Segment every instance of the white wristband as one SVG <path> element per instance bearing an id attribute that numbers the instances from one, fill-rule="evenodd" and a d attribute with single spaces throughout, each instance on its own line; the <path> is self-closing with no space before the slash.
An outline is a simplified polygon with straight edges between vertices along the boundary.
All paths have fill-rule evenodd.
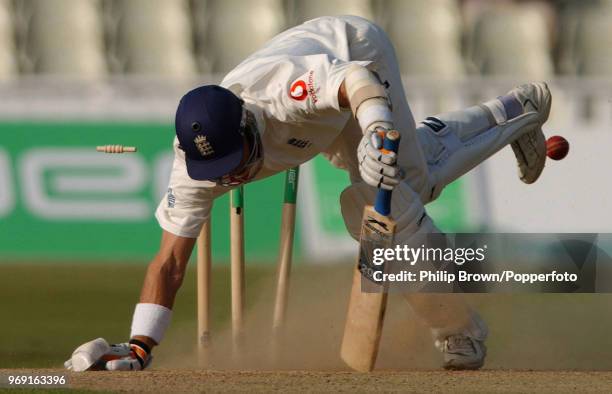
<path id="1" fill-rule="evenodd" d="M 165 332 L 170 322 L 173 311 L 161 305 L 146 303 L 140 303 L 136 305 L 133 317 L 130 337 L 139 336 L 145 336 L 154 340 L 157 344 L 161 343 Z"/>

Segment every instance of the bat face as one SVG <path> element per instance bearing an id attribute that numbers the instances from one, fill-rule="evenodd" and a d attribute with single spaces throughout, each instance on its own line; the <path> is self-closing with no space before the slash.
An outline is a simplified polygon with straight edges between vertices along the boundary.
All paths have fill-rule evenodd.
<path id="1" fill-rule="evenodd" d="M 376 360 L 382 329 L 387 298 L 386 286 L 375 280 L 374 274 L 378 271 L 384 271 L 384 265 L 375 265 L 373 259 L 375 249 L 392 247 L 396 224 L 389 216 L 391 209 L 391 191 L 379 189 L 374 206 L 367 206 L 364 210 L 361 229 L 359 258 L 357 266 L 354 270 L 353 280 L 341 349 L 341 358 L 352 368 L 358 371 L 367 372 L 372 370 Z M 383 144 L 384 149 L 394 152 L 398 152 L 400 137 L 399 132 L 392 130 L 387 132 Z"/>
<path id="2" fill-rule="evenodd" d="M 395 222 L 389 218 L 378 213 L 371 205 L 364 209 L 361 233 L 361 238 L 357 269 L 355 268 L 345 328 L 341 348 L 341 357 L 352 369 L 363 372 L 370 372 L 374 367 L 378 350 L 386 305 L 387 295 L 383 285 L 375 281 L 373 277 L 375 271 L 384 271 L 384 265 L 376 266 L 373 262 L 373 253 L 376 248 L 392 247 L 395 228 Z"/>
<path id="3" fill-rule="evenodd" d="M 395 223 L 390 217 L 381 215 L 372 206 L 368 206 L 364 209 L 364 213 L 361 230 L 359 258 L 358 263 L 358 268 L 363 278 L 361 287 L 363 292 L 378 292 L 382 291 L 380 283 L 376 282 L 373 276 L 376 271 L 383 271 L 385 265 L 375 265 L 373 261 L 374 250 L 380 248 L 389 248 L 393 246 L 393 241 L 395 229 Z"/>

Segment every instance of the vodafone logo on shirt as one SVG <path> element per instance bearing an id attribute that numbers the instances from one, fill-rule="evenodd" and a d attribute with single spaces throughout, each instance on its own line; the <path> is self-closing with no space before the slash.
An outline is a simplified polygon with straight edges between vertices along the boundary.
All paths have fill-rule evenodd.
<path id="1" fill-rule="evenodd" d="M 319 88 L 316 87 L 315 82 L 315 77 L 314 72 L 315 71 L 311 70 L 306 73 L 298 78 L 290 87 L 289 94 L 291 98 L 297 101 L 301 101 L 305 100 L 309 95 L 313 105 L 316 105 L 319 100 Z"/>
<path id="2" fill-rule="evenodd" d="M 291 85 L 290 92 L 290 97 L 296 100 L 301 101 L 307 98 L 308 94 L 306 83 L 302 80 L 297 80 Z"/>

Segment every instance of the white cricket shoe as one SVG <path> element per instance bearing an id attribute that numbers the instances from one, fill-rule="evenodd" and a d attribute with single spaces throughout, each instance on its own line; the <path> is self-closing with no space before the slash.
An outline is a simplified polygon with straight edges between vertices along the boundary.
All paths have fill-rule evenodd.
<path id="1" fill-rule="evenodd" d="M 519 176 L 522 181 L 527 184 L 534 183 L 539 177 L 544 169 L 546 158 L 546 139 L 542 131 L 542 126 L 547 120 L 550 112 L 552 97 L 549 89 L 546 83 L 542 82 L 536 82 L 518 86 L 509 92 L 521 103 L 525 112 L 537 112 L 539 124 L 531 130 L 523 134 L 511 144 L 518 163 Z"/>
<path id="2" fill-rule="evenodd" d="M 484 342 L 464 335 L 459 334 L 447 337 L 443 342 L 441 351 L 442 350 L 444 357 L 444 368 L 450 370 L 476 370 L 483 366 L 486 353 L 486 347 Z"/>

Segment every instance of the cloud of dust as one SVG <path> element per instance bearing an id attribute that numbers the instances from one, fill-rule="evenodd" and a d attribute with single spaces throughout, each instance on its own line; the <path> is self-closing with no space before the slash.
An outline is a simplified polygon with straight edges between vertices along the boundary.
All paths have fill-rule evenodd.
<path id="1" fill-rule="evenodd" d="M 277 341 L 273 341 L 271 329 L 275 286 L 275 273 L 272 267 L 257 283 L 247 283 L 247 306 L 244 338 L 240 349 L 233 349 L 230 323 L 222 327 L 213 326 L 212 345 L 203 364 L 198 364 L 198 355 L 195 343 L 196 322 L 194 312 L 188 320 L 174 322 L 169 335 L 155 352 L 154 368 L 172 368 L 224 370 L 349 370 L 339 357 L 339 352 L 352 276 L 353 264 L 338 264 L 329 266 L 297 264 L 292 272 L 285 332 Z M 611 295 L 597 294 L 480 294 L 466 296 L 488 323 L 490 332 L 486 368 L 508 368 L 549 370 L 560 369 L 600 370 L 612 368 L 612 363 L 608 353 L 601 349 L 612 348 L 612 318 L 609 312 Z M 433 346 L 430 332 L 423 322 L 414 315 L 402 295 L 390 294 L 376 369 L 412 370 L 417 369 L 438 369 L 441 364 L 441 355 Z M 228 300 L 212 300 L 218 309 L 229 308 L 229 289 Z M 186 294 L 187 301 L 196 297 L 192 294 Z M 195 312 L 194 303 L 186 306 Z"/>
<path id="2" fill-rule="evenodd" d="M 257 286 L 259 293 L 254 295 L 247 289 L 247 296 L 257 298 L 246 310 L 245 332 L 239 345 L 234 347 L 230 323 L 219 332 L 212 332 L 211 347 L 200 358 L 194 344 L 195 321 L 178 328 L 186 343 L 172 343 L 171 349 L 164 343 L 164 353 L 160 352 L 155 366 L 166 368 L 193 368 L 199 366 L 216 370 L 349 370 L 339 356 L 340 346 L 345 320 L 353 268 L 352 264 L 336 264 L 331 266 L 315 265 L 297 265 L 292 272 L 285 326 L 283 332 L 275 339 L 272 334 L 272 319 L 275 285 L 275 275 L 272 269 L 266 279 Z M 433 347 L 429 330 L 413 316 L 403 297 L 391 294 L 389 301 L 377 364 L 378 369 L 434 368 L 438 366 L 440 357 Z"/>

